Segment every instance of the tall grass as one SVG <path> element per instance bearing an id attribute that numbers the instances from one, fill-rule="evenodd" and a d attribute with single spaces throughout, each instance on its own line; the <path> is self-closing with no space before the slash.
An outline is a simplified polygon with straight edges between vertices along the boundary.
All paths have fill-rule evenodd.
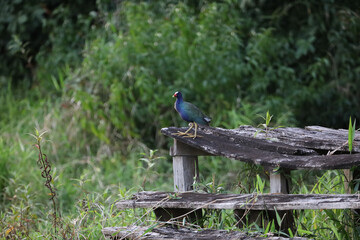
<path id="1" fill-rule="evenodd" d="M 171 191 L 173 186 L 169 180 L 172 176 L 172 165 L 166 150 L 152 152 L 143 145 L 132 145 L 128 155 L 124 155 L 120 152 L 112 152 L 104 146 L 96 151 L 90 149 L 85 138 L 70 136 L 75 131 L 80 137 L 84 133 L 72 123 L 63 128 L 61 122 L 72 118 L 72 115 L 60 114 L 69 110 L 60 108 L 61 103 L 53 103 L 40 100 L 44 103 L 23 109 L 25 118 L 20 121 L 21 128 L 12 122 L 7 128 L 2 128 L 0 157 L 6 168 L 1 168 L 2 179 L 1 202 L 1 237 L 43 239 L 52 239 L 53 225 L 50 216 L 52 209 L 36 164 L 37 152 L 32 146 L 32 140 L 27 134 L 27 129 L 33 128 L 33 115 L 43 116 L 36 125 L 44 124 L 49 131 L 48 140 L 43 143 L 43 147 L 52 161 L 53 166 L 54 182 L 57 187 L 63 226 L 63 237 L 82 239 L 102 239 L 101 228 L 108 226 L 127 226 L 136 222 L 145 225 L 152 225 L 155 216 L 149 214 L 142 218 L 145 210 L 116 210 L 114 204 L 117 200 L 129 198 L 134 191 L 149 190 Z M 244 193 L 255 192 L 258 185 L 264 193 L 270 191 L 266 173 L 261 167 L 218 157 L 200 157 L 200 177 L 199 190 L 210 192 L 225 192 Z M 318 239 L 353 239 L 356 233 L 352 225 L 352 216 L 348 210 L 307 210 L 298 212 L 297 229 L 293 236 L 309 236 Z M 293 193 L 345 193 L 343 185 L 344 177 L 341 171 L 293 171 Z M 204 227 L 214 229 L 235 229 L 235 221 L 230 211 L 219 211 L 210 214 L 204 222 Z M 277 234 L 271 226 L 263 229 L 254 223 L 243 227 L 244 231 L 262 233 L 266 235 Z M 24 106 L 23 102 L 14 102 L 11 107 L 16 108 Z M 51 106 L 48 114 L 44 113 L 43 105 Z M 18 129 L 24 129 L 15 134 Z M 164 158 L 152 161 L 158 157 Z"/>
<path id="2" fill-rule="evenodd" d="M 37 165 L 38 154 L 29 135 L 35 129 L 48 130 L 47 139 L 42 146 L 52 164 L 53 183 L 56 187 L 63 228 L 58 237 L 66 239 L 102 239 L 101 229 L 105 226 L 126 226 L 137 223 L 151 226 L 154 216 L 144 210 L 115 210 L 114 201 L 131 197 L 132 193 L 143 190 L 172 191 L 172 166 L 168 151 L 171 141 L 160 134 L 161 127 L 183 124 L 173 109 L 171 95 L 180 89 L 189 101 L 195 102 L 213 118 L 213 125 L 234 128 L 242 124 L 258 125 L 262 120 L 256 116 L 269 110 L 274 114 L 273 124 L 285 126 L 294 125 L 305 118 L 302 109 L 308 109 L 309 102 L 324 107 L 323 102 L 333 98 L 328 93 L 338 92 L 333 79 L 329 86 L 325 84 L 329 67 L 328 51 L 317 53 L 313 45 L 322 42 L 311 37 L 305 40 L 301 34 L 284 33 L 279 35 L 271 26 L 261 24 L 264 18 L 254 20 L 262 8 L 247 9 L 231 1 L 223 4 L 205 2 L 201 9 L 193 9 L 183 2 L 176 4 L 136 4 L 125 1 L 114 14 L 104 14 L 104 26 L 97 36 L 93 36 L 86 44 L 77 65 L 59 66 L 49 72 L 45 71 L 63 58 L 58 56 L 47 64 L 46 55 L 40 56 L 36 82 L 31 89 L 20 88 L 16 90 L 4 83 L 12 80 L 1 76 L 0 109 L 0 237 L 14 239 L 53 239 L 52 207 Z M 269 192 L 268 174 L 261 167 L 218 157 L 200 157 L 200 182 L 196 184 L 200 191 L 215 192 L 251 193 L 258 191 Z M 308 236 L 320 239 L 350 239 L 360 236 L 352 224 L 352 214 L 346 210 L 308 210 L 298 212 L 297 229 L 293 236 Z M 293 193 L 346 193 L 343 187 L 344 177 L 341 171 L 294 171 L 293 176 Z M 356 56 L 346 38 L 334 36 L 335 30 L 328 34 L 317 34 L 319 24 L 304 26 L 303 32 L 315 36 L 328 36 L 342 47 L 336 54 L 339 72 L 351 88 L 357 75 L 347 69 L 356 66 Z M 218 229 L 235 229 L 233 215 L 228 211 L 217 211 L 205 218 L 204 227 Z M 271 224 L 263 228 L 250 223 L 241 230 L 265 234 L 277 234 Z M 349 28 L 355 32 L 358 19 L 349 14 L 353 21 L 341 21 L 341 33 L 351 34 Z M 337 9 L 331 9 L 332 17 L 348 13 Z M 283 17 L 274 15 L 271 23 L 280 27 L 277 21 Z M 323 121 L 333 114 L 331 109 L 322 114 Z M 338 114 L 329 123 L 346 117 Z M 324 20 L 321 10 L 316 16 Z M 55 46 L 54 49 L 62 49 L 68 46 Z M 317 3 L 309 7 L 316 11 Z"/>

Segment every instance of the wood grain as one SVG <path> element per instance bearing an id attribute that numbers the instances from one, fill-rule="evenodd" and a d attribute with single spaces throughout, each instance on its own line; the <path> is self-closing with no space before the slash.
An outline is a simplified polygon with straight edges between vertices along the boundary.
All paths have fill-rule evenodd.
<path id="1" fill-rule="evenodd" d="M 355 137 L 353 154 L 346 153 L 346 146 L 343 146 L 347 139 L 347 132 L 343 130 L 336 130 L 314 126 L 308 127 L 304 129 L 296 128 L 279 128 L 271 131 L 267 134 L 260 132 L 254 137 L 258 129 L 248 126 L 243 126 L 238 129 L 227 129 L 207 127 L 199 127 L 198 132 L 201 137 L 194 139 L 171 134 L 181 131 L 185 129 L 172 127 L 161 129 L 162 133 L 192 147 L 212 155 L 221 156 L 250 163 L 259 164 L 268 167 L 280 167 L 286 169 L 348 169 L 354 166 L 360 166 L 360 150 L 359 146 L 360 140 L 358 136 Z M 338 149 L 333 155 L 326 155 L 326 152 Z"/>
<path id="2" fill-rule="evenodd" d="M 141 192 L 134 195 L 134 199 L 130 200 L 119 201 L 115 204 L 118 209 L 135 208 L 148 208 L 157 207 L 165 208 L 212 209 L 240 209 L 263 210 L 285 210 L 308 209 L 356 209 L 360 208 L 360 194 L 264 194 L 260 195 L 254 194 L 207 194 L 191 192 L 180 193 L 176 194 L 176 198 L 172 197 L 175 193 L 159 192 Z"/>
<path id="3" fill-rule="evenodd" d="M 107 227 L 102 230 L 103 235 L 107 238 L 116 239 L 153 239 L 180 240 L 190 239 L 193 240 L 210 240 L 214 239 L 231 240 L 273 240 L 284 240 L 289 238 L 277 237 L 260 237 L 255 234 L 248 234 L 241 232 L 236 231 L 216 230 L 195 230 L 187 228 L 182 228 L 178 229 L 170 227 L 158 227 L 153 229 L 149 231 L 150 227 L 142 227 L 135 226 L 127 228 L 121 227 Z M 295 237 L 291 240 L 306 240 L 306 238 L 299 237 Z"/>

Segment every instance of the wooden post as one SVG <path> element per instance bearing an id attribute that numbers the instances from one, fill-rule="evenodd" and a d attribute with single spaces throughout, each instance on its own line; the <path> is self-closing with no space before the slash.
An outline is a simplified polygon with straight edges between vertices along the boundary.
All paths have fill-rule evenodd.
<path id="1" fill-rule="evenodd" d="M 173 158 L 173 164 L 174 186 L 174 191 L 179 192 L 189 191 L 193 190 L 194 176 L 198 181 L 199 175 L 198 156 L 206 156 L 210 155 L 210 154 L 190 146 L 174 139 L 174 146 L 170 150 L 170 154 Z"/>
<path id="2" fill-rule="evenodd" d="M 350 187 L 348 188 L 352 188 L 348 191 L 355 192 L 355 189 L 354 189 L 356 181 L 358 181 L 360 178 L 360 167 L 353 167 L 349 173 L 347 173 L 351 176 Z M 360 222 L 360 209 L 354 209 L 353 217 L 354 225 L 354 236 L 360 236 L 359 224 Z"/>
<path id="3" fill-rule="evenodd" d="M 281 169 L 275 172 L 271 169 L 269 170 L 270 176 L 270 193 L 275 194 L 289 194 L 290 192 L 290 188 L 289 184 L 290 184 L 286 175 L 290 175 L 291 174 L 290 170 L 285 169 Z M 283 210 L 279 211 L 269 211 L 267 212 L 269 220 L 274 220 L 275 223 L 277 228 L 281 231 L 288 233 L 288 231 L 289 227 L 294 233 L 295 228 L 294 223 L 294 219 L 293 212 L 290 210 Z M 281 225 L 282 226 L 279 226 L 276 215 L 278 214 L 282 220 Z"/>
<path id="4" fill-rule="evenodd" d="M 346 193 L 351 194 L 352 192 L 351 182 L 353 179 L 353 171 L 352 173 L 351 169 L 345 169 L 343 170 L 345 178 L 344 184 L 345 192 Z"/>
<path id="5" fill-rule="evenodd" d="M 196 166 L 197 156 L 173 156 L 173 163 L 174 185 L 174 191 L 178 192 L 182 192 L 189 191 L 193 190 L 193 185 L 194 179 L 196 172 Z"/>
<path id="6" fill-rule="evenodd" d="M 284 210 L 276 212 L 283 220 L 281 226 L 278 224 L 275 211 L 271 210 L 263 211 L 265 210 L 251 210 L 247 211 L 239 209 L 234 210 L 235 217 L 238 222 L 237 227 L 242 228 L 246 223 L 246 222 L 250 223 L 255 222 L 259 224 L 263 224 L 262 217 L 265 221 L 264 222 L 265 226 L 262 226 L 265 228 L 269 222 L 273 220 L 277 228 L 282 231 L 287 232 L 290 227 L 293 231 L 294 220 L 292 215 L 292 211 Z M 278 193 L 287 194 L 289 193 L 289 185 L 287 179 L 285 175 L 291 172 L 283 169 L 282 169 L 275 173 L 272 169 L 268 169 L 270 176 L 270 193 L 274 194 Z"/>
<path id="7" fill-rule="evenodd" d="M 284 173 L 283 172 L 275 173 L 271 170 L 269 171 L 270 175 L 270 193 L 280 193 L 287 194 L 289 193 L 289 189 L 287 180 Z"/>
<path id="8" fill-rule="evenodd" d="M 196 168 L 198 167 L 196 163 L 197 163 L 197 156 L 193 152 L 191 147 L 178 141 L 174 138 L 174 146 L 170 150 L 170 154 L 173 158 L 173 167 L 174 189 L 175 192 L 182 192 L 189 191 L 193 190 L 193 186 L 194 178 L 197 172 Z"/>
<path id="9" fill-rule="evenodd" d="M 193 190 L 193 183 L 195 176 L 198 180 L 199 175 L 198 158 L 199 155 L 210 155 L 210 154 L 194 148 L 186 144 L 180 142 L 174 139 L 174 146 L 170 150 L 170 154 L 173 158 L 173 166 L 174 188 L 174 192 L 184 192 Z M 193 211 L 193 209 L 164 208 L 158 208 L 154 210 L 156 216 L 159 221 L 167 221 L 171 219 L 176 217 L 183 216 L 190 222 L 196 223 L 200 225 L 202 217 L 202 210 L 200 209 Z M 177 220 L 182 222 L 183 218 Z"/>

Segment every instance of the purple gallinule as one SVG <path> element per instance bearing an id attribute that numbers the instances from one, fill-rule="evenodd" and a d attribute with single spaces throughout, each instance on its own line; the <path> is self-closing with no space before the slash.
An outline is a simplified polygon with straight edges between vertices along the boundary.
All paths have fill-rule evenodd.
<path id="1" fill-rule="evenodd" d="M 201 125 L 206 125 L 208 126 L 211 120 L 211 118 L 210 118 L 203 113 L 202 113 L 200 109 L 191 103 L 184 101 L 181 92 L 175 92 L 173 96 L 177 99 L 174 105 L 175 110 L 178 112 L 182 119 L 190 123 L 190 127 L 184 132 L 182 132 L 178 131 L 178 133 L 174 133 L 174 135 L 184 136 L 188 137 L 192 137 L 195 139 L 197 136 L 197 132 L 198 124 Z M 190 134 L 189 132 L 195 125 L 195 134 Z"/>

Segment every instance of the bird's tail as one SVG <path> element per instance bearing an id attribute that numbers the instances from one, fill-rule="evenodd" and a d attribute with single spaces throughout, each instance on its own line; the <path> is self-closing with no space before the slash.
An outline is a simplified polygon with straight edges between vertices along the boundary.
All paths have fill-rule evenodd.
<path id="1" fill-rule="evenodd" d="M 211 118 L 207 117 L 204 117 L 204 119 L 207 124 L 208 126 L 211 121 Z"/>

